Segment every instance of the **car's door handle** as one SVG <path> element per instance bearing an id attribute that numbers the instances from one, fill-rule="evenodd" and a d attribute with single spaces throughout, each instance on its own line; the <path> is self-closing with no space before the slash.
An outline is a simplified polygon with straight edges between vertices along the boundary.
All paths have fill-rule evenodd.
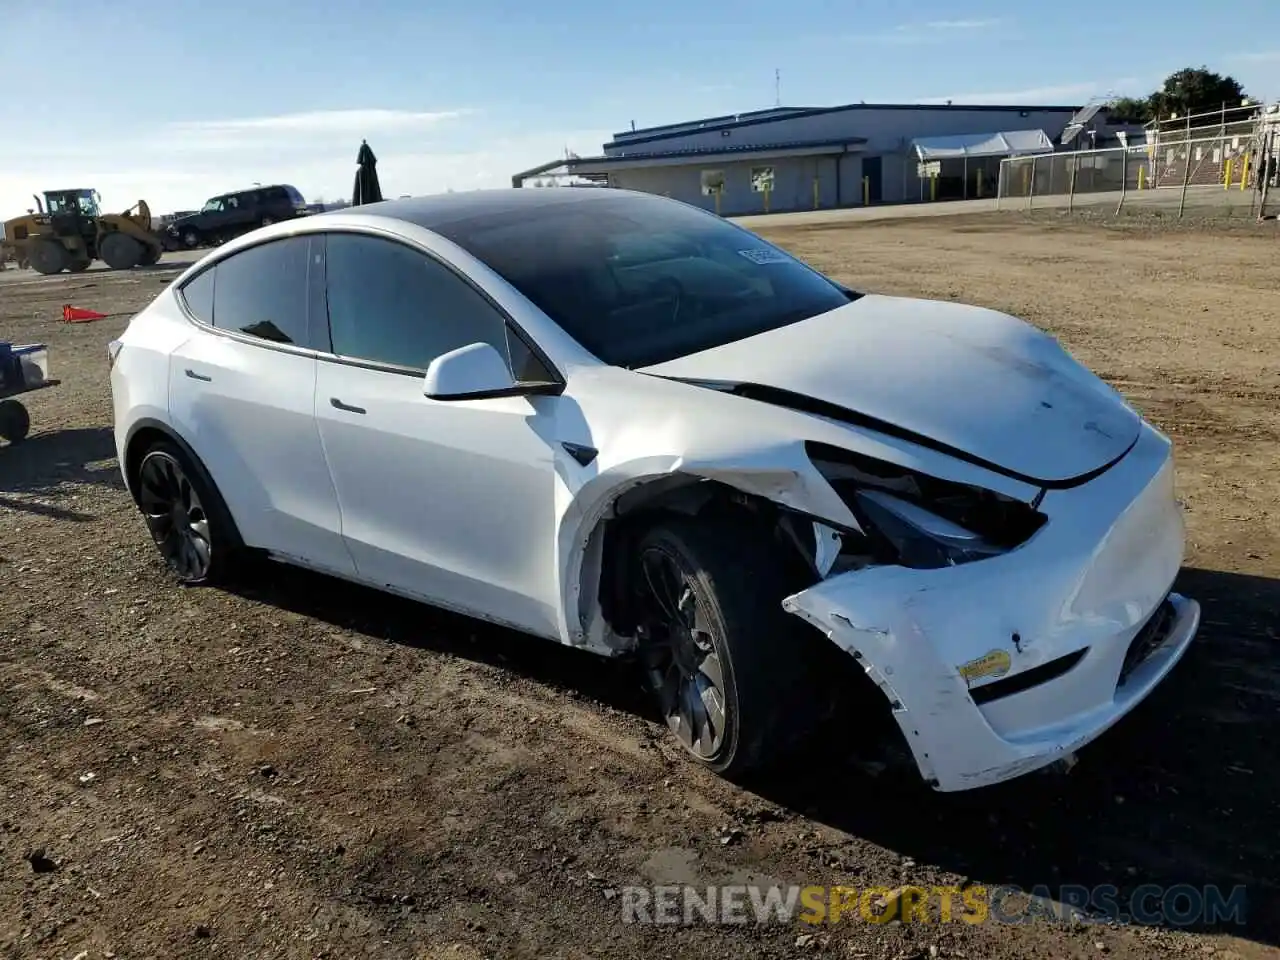
<path id="1" fill-rule="evenodd" d="M 189 378 L 204 382 L 212 382 L 212 377 L 207 376 L 199 373 L 190 368 L 185 368 L 185 375 Z"/>
<path id="2" fill-rule="evenodd" d="M 363 408 L 356 406 L 347 404 L 335 397 L 331 397 L 330 402 L 332 407 L 336 409 L 348 412 L 360 414 L 365 414 L 367 411 Z"/>

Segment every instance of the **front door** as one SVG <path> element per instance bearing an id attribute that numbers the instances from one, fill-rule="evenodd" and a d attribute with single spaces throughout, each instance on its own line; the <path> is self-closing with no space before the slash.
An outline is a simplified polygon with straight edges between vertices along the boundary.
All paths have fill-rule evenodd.
<path id="1" fill-rule="evenodd" d="M 413 248 L 386 239 L 338 232 L 327 237 L 327 291 L 333 358 L 319 361 L 315 413 L 340 504 L 343 534 L 361 579 L 444 606 L 498 621 L 545 637 L 558 638 L 554 461 L 550 441 L 559 397 L 514 397 L 442 402 L 424 396 L 424 372 L 434 357 L 474 342 L 490 342 L 507 356 L 505 318 L 485 298 L 445 266 Z"/>

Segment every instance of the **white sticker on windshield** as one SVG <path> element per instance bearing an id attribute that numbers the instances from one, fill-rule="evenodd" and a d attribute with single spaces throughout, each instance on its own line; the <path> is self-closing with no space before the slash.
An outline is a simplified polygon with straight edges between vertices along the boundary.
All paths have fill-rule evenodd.
<path id="1" fill-rule="evenodd" d="M 789 257 L 781 251 L 765 248 L 738 250 L 739 254 L 757 264 L 782 263 L 789 263 Z"/>

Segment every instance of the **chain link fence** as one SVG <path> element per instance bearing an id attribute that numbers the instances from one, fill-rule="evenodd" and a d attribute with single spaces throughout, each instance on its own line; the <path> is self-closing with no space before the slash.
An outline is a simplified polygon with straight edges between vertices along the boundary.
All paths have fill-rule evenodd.
<path id="1" fill-rule="evenodd" d="M 1228 111 L 1222 111 L 1222 122 L 1213 126 L 1191 124 L 1192 118 L 1149 126 L 1144 144 L 1008 158 L 1000 163 L 996 207 L 1012 209 L 1051 208 L 1111 208 L 1116 215 L 1126 211 L 1165 215 L 1209 217 L 1274 217 L 1280 196 L 1276 156 L 1280 153 L 1280 113 L 1254 106 L 1248 119 L 1228 119 Z"/>

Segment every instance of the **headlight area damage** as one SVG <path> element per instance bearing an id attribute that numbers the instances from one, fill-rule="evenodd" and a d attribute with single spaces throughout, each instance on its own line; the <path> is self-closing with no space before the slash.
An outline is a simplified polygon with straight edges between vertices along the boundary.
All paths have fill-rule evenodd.
<path id="1" fill-rule="evenodd" d="M 817 571 L 824 576 L 872 566 L 895 565 L 924 570 L 945 567 L 998 555 L 1024 543 L 1046 520 L 1033 506 L 982 488 L 940 479 L 825 444 L 809 443 L 805 449 L 814 465 L 840 497 L 858 522 L 853 528 L 832 531 L 830 537 L 840 543 L 829 568 Z"/>
<path id="2" fill-rule="evenodd" d="M 798 462 L 779 464 L 775 448 L 765 464 L 672 461 L 663 480 L 652 475 L 611 501 L 607 519 L 583 542 L 582 593 L 572 598 L 583 619 L 576 642 L 618 652 L 629 632 L 624 601 L 629 573 L 612 564 L 617 539 L 651 510 L 734 509 L 777 541 L 779 556 L 797 564 L 796 591 L 779 599 L 784 609 L 816 628 L 878 687 L 926 782 L 944 792 L 993 784 L 1064 759 L 1109 728 L 1152 690 L 1185 652 L 1198 626 L 1198 604 L 1169 591 L 1182 561 L 1184 526 L 1174 495 L 1170 443 L 1146 425 L 1130 452 L 1111 468 L 1079 485 L 1029 491 L 1025 500 L 968 483 L 944 479 L 824 443 L 807 443 Z"/>

